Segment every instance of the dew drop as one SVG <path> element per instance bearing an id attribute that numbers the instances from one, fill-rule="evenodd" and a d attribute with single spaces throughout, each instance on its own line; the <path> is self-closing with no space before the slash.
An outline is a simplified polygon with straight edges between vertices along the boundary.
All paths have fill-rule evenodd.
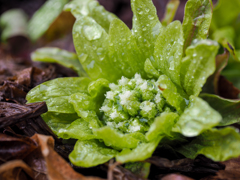
<path id="1" fill-rule="evenodd" d="M 169 70 L 174 70 L 174 61 L 171 61 L 170 64 Z M 172 57 L 172 56 L 171 55 L 171 57 Z"/>
<path id="2" fill-rule="evenodd" d="M 85 25 L 83 28 L 83 33 L 85 36 L 89 41 L 98 39 L 100 38 L 102 34 L 102 30 L 100 29 L 96 26 L 89 26 Z"/>
<path id="3" fill-rule="evenodd" d="M 153 16 L 149 15 L 148 14 L 148 18 L 151 20 L 155 19 L 154 18 Z"/>

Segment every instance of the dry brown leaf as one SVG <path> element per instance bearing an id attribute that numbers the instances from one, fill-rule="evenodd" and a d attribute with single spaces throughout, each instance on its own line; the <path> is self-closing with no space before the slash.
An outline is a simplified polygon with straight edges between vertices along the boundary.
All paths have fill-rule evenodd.
<path id="1" fill-rule="evenodd" d="M 100 178 L 89 177 L 85 177 L 82 175 L 74 171 L 70 164 L 68 163 L 60 156 L 54 151 L 54 139 L 50 136 L 36 134 L 31 138 L 34 139 L 39 145 L 39 147 L 41 151 L 42 156 L 45 162 L 46 172 L 47 176 L 49 180 L 86 180 L 84 179 L 91 180 L 100 180 Z M 34 155 L 34 152 L 31 154 Z"/>
<path id="2" fill-rule="evenodd" d="M 225 170 L 222 170 L 218 171 L 216 176 L 212 176 L 201 179 L 204 180 L 236 180 L 240 179 L 240 157 L 233 159 L 223 162 L 222 163 L 226 165 L 226 166 Z"/>
<path id="3" fill-rule="evenodd" d="M 3 180 L 29 180 L 33 179 L 33 173 L 31 169 L 26 163 L 21 160 L 13 160 L 8 162 L 7 162 L 0 166 L 0 179 Z"/>
<path id="4" fill-rule="evenodd" d="M 21 137 L 23 138 L 9 136 L 5 134 L 0 134 L 0 145 L 1 143 L 0 150 L 0 160 L 4 162 L 15 159 L 22 159 L 24 158 L 34 150 L 37 148 L 37 144 L 31 138 L 25 137 Z"/>

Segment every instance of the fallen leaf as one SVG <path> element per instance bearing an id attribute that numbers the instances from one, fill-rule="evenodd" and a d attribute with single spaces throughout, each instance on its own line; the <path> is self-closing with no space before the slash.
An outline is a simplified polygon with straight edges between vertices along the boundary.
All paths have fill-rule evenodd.
<path id="1" fill-rule="evenodd" d="M 33 178 L 33 172 L 29 166 L 21 160 L 14 160 L 12 161 L 6 162 L 6 163 L 0 166 L 0 179 L 3 180 L 32 180 Z"/>
<path id="2" fill-rule="evenodd" d="M 37 145 L 34 140 L 33 140 L 28 137 L 24 137 L 18 138 L 20 137 L 15 137 L 9 136 L 5 134 L 0 134 L 0 145 L 1 143 L 0 150 L 0 160 L 4 162 L 15 159 L 23 159 L 34 150 L 37 148 Z"/>
<path id="3" fill-rule="evenodd" d="M 233 159 L 223 162 L 222 163 L 226 166 L 225 170 L 222 170 L 218 171 L 216 176 L 212 176 L 201 179 L 202 180 L 235 180 L 240 179 L 240 171 L 239 173 L 240 165 L 240 157 Z"/>
<path id="4" fill-rule="evenodd" d="M 154 165 L 158 168 L 158 174 L 163 175 L 169 173 L 181 173 L 187 175 L 191 177 L 203 177 L 216 174 L 218 171 L 223 169 L 226 167 L 222 164 L 217 162 L 215 162 L 203 156 L 199 155 L 196 159 L 192 159 L 186 158 L 183 159 L 169 160 L 168 159 L 154 156 L 146 160 L 146 162 L 148 162 Z"/>

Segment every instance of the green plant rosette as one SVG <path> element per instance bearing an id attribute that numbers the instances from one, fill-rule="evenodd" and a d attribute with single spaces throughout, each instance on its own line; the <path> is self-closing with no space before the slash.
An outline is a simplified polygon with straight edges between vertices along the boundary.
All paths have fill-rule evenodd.
<path id="1" fill-rule="evenodd" d="M 69 158 L 74 165 L 88 167 L 99 165 L 115 157 L 120 163 L 142 161 L 150 157 L 163 138 L 179 141 L 184 141 L 185 145 L 175 149 L 188 157 L 193 158 L 198 154 L 202 154 L 217 161 L 221 161 L 238 156 L 240 152 L 236 147 L 240 147 L 240 136 L 233 128 L 212 129 L 229 121 L 236 122 L 231 119 L 227 120 L 222 118 L 221 114 L 198 96 L 207 79 L 215 70 L 215 59 L 219 46 L 217 42 L 206 39 L 212 16 L 210 0 L 189 0 L 186 5 L 184 20 L 182 24 L 178 21 L 171 22 L 166 27 L 162 26 L 156 14 L 156 10 L 151 0 L 132 0 L 131 4 L 134 16 L 132 31 L 114 15 L 108 12 L 94 0 L 81 1 L 75 0 L 65 6 L 65 10 L 71 11 L 76 18 L 73 30 L 73 37 L 77 55 L 70 54 L 66 51 L 62 52 L 67 61 L 51 53 L 52 48 L 34 52 L 32 56 L 34 60 L 58 62 L 74 69 L 83 77 L 58 78 L 41 84 L 30 91 L 27 96 L 28 103 L 46 101 L 49 111 L 41 116 L 59 137 L 66 139 L 72 138 L 78 140 Z M 233 144 L 225 147 L 223 143 L 217 142 L 218 137 L 221 141 Z M 220 151 L 223 147 L 229 150 L 228 155 L 224 155 L 225 151 Z M 194 141 L 188 141 L 186 137 L 193 137 Z M 61 50 L 52 49 L 59 55 Z M 210 143 L 205 143 L 204 138 L 208 139 Z"/>

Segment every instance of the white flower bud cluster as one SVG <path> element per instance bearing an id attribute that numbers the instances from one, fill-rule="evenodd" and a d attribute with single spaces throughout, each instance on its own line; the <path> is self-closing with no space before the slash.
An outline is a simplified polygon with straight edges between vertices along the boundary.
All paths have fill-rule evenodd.
<path id="1" fill-rule="evenodd" d="M 123 77 L 118 81 L 118 84 L 111 83 L 109 86 L 111 90 L 105 94 L 106 98 L 100 110 L 103 114 L 103 120 L 106 125 L 119 130 L 125 133 L 136 132 L 146 132 L 156 116 L 161 114 L 165 105 L 165 100 L 162 95 L 162 91 L 159 89 L 155 80 L 148 80 L 142 79 L 140 74 L 135 74 L 134 78 L 130 79 Z"/>

